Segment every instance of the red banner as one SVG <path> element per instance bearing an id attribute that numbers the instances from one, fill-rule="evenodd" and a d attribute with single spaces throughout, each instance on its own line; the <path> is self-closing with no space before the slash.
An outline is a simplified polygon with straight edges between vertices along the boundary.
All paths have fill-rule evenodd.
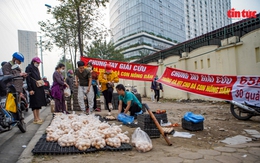
<path id="1" fill-rule="evenodd" d="M 111 65 L 113 67 L 113 71 L 117 72 L 119 77 L 119 78 L 126 79 L 135 80 L 148 81 L 152 81 L 156 74 L 158 69 L 158 66 L 148 65 L 131 63 L 114 61 L 110 60 L 102 60 L 94 58 L 81 57 L 81 59 L 86 65 L 90 60 L 92 63 L 95 71 L 100 72 L 104 72 L 105 70 L 105 66 L 107 63 Z"/>
<path id="2" fill-rule="evenodd" d="M 228 100 L 233 100 L 242 103 L 246 102 L 250 104 L 260 106 L 260 76 L 234 76 L 218 75 L 202 74 L 189 72 L 172 68 L 167 67 L 163 74 L 158 81 L 166 85 L 185 91 L 193 93 L 221 99 Z"/>

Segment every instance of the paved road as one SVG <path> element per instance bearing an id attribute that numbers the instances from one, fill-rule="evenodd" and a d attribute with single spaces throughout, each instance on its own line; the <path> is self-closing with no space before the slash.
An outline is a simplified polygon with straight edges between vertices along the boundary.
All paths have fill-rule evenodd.
<path id="1" fill-rule="evenodd" d="M 25 112 L 25 121 L 27 125 L 27 129 L 26 133 L 22 133 L 18 128 L 19 127 L 15 127 L 11 130 L 0 134 L 0 162 L 3 163 L 13 163 L 17 162 L 18 159 L 21 154 L 27 146 L 27 145 L 31 140 L 34 136 L 38 129 L 39 129 L 40 125 L 32 123 L 33 119 L 33 115 L 31 110 L 29 108 L 29 112 Z M 45 107 L 41 109 L 41 113 L 40 114 L 44 120 L 47 116 L 49 112 L 47 111 L 51 108 L 47 107 Z"/>

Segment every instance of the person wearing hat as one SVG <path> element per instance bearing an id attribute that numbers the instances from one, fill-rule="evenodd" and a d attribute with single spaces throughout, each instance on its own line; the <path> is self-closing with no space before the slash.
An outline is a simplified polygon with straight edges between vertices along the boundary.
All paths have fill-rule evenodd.
<path id="1" fill-rule="evenodd" d="M 96 111 L 100 112 L 101 110 L 101 109 L 97 107 L 97 97 L 101 96 L 99 94 L 99 87 L 98 74 L 95 70 L 94 72 L 94 68 L 92 62 L 88 62 L 87 67 L 87 69 L 91 71 L 92 75 L 92 86 L 94 91 L 94 95 L 93 102 L 94 102 L 93 109 Z"/>
<path id="2" fill-rule="evenodd" d="M 75 71 L 75 84 L 77 88 L 78 86 L 78 101 L 80 108 L 83 111 L 81 112 L 86 112 L 86 114 L 88 114 L 93 111 L 94 103 L 93 101 L 94 97 L 94 93 L 92 85 L 91 87 L 92 81 L 92 76 L 90 70 L 84 68 L 85 64 L 83 61 L 78 61 L 77 63 L 78 67 Z M 84 101 L 84 96 L 87 96 L 89 108 L 86 108 Z"/>
<path id="3" fill-rule="evenodd" d="M 98 79 L 101 84 L 101 90 L 105 99 L 105 104 L 108 109 L 109 112 L 108 115 L 111 115 L 111 111 L 113 108 L 112 103 L 112 99 L 114 87 L 114 83 L 118 83 L 119 82 L 119 78 L 117 73 L 115 72 L 113 72 L 112 67 L 110 64 L 106 64 L 105 68 L 105 72 L 101 72 L 99 75 Z"/>
<path id="4" fill-rule="evenodd" d="M 2 70 L 4 75 L 8 75 L 21 76 L 21 77 L 16 78 L 10 82 L 8 84 L 7 82 L 7 87 L 11 85 L 14 85 L 15 88 L 18 93 L 20 93 L 20 96 L 23 96 L 23 82 L 24 78 L 22 78 L 27 76 L 27 73 L 22 72 L 21 67 L 20 69 L 20 65 L 23 61 L 24 63 L 24 58 L 23 54 L 19 53 L 20 52 L 16 52 L 11 56 L 13 57 L 11 61 L 8 62 L 3 65 Z"/>
<path id="5" fill-rule="evenodd" d="M 29 74 L 26 79 L 27 83 L 27 87 L 29 94 L 29 108 L 31 108 L 33 112 L 34 119 L 33 123 L 36 124 L 42 124 L 43 122 L 43 121 L 40 117 L 40 110 L 42 106 L 46 106 L 47 105 L 45 97 L 44 87 L 42 86 L 38 87 L 36 84 L 36 81 L 41 80 L 41 77 L 40 72 L 38 68 L 41 63 L 42 65 L 42 62 L 39 57 L 34 57 L 31 62 L 26 68 L 26 73 L 28 73 Z"/>

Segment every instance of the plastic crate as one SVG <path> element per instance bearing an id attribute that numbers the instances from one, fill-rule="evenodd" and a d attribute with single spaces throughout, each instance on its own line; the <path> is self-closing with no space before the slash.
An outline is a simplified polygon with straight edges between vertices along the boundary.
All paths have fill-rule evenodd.
<path id="1" fill-rule="evenodd" d="M 142 130 L 147 129 L 157 129 L 157 128 L 154 122 L 149 122 L 151 123 L 145 122 L 147 123 L 139 122 L 138 121 L 138 125 Z"/>
<path id="2" fill-rule="evenodd" d="M 150 138 L 160 138 L 160 132 L 156 127 L 156 129 L 142 130 L 145 131 Z"/>
<path id="3" fill-rule="evenodd" d="M 199 123 L 195 123 L 187 121 L 183 118 L 182 119 L 182 128 L 190 131 L 200 131 L 204 129 L 203 122 L 203 121 Z"/>
<path id="4" fill-rule="evenodd" d="M 84 151 L 82 151 L 78 150 L 75 146 L 66 147 L 62 147 L 57 143 L 59 142 L 47 142 L 46 139 L 46 135 L 48 134 L 43 134 L 42 136 L 37 143 L 32 151 L 33 154 L 36 155 L 55 155 L 74 154 L 79 154 L 90 153 L 100 151 L 125 151 L 132 150 L 132 146 L 130 144 L 126 143 L 122 143 L 120 147 L 117 148 L 109 146 L 105 146 L 105 147 L 101 149 L 97 149 L 93 147 L 90 148 Z"/>
<path id="5" fill-rule="evenodd" d="M 149 122 L 147 123 L 153 122 L 153 121 L 149 114 L 141 114 L 137 116 L 137 120 L 139 124 L 139 122 L 145 122 L 143 123 Z M 166 113 L 162 114 L 156 114 L 154 111 L 153 113 L 154 115 L 159 123 L 160 123 L 161 119 L 163 122 L 163 123 L 167 123 L 168 122 L 167 115 Z"/>

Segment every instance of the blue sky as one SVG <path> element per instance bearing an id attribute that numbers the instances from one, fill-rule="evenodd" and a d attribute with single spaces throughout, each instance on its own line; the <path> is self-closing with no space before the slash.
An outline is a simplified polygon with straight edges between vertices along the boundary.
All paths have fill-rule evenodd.
<path id="1" fill-rule="evenodd" d="M 39 31 L 39 27 L 37 22 L 43 20 L 50 19 L 51 15 L 47 14 L 45 4 L 50 4 L 48 5 L 54 6 L 59 3 L 55 0 L 0 0 L 0 44 L 0 50 L 1 48 L 0 57 L 0 62 L 5 61 L 9 61 L 13 52 L 18 51 L 18 29 L 22 30 L 35 31 Z M 54 69 L 62 51 L 56 51 L 52 52 L 43 52 L 44 60 L 44 74 L 51 80 Z M 239 11 L 246 10 L 256 10 L 258 14 L 260 11 L 260 0 L 231 0 L 231 7 Z M 40 52 L 37 53 L 40 54 Z"/>

